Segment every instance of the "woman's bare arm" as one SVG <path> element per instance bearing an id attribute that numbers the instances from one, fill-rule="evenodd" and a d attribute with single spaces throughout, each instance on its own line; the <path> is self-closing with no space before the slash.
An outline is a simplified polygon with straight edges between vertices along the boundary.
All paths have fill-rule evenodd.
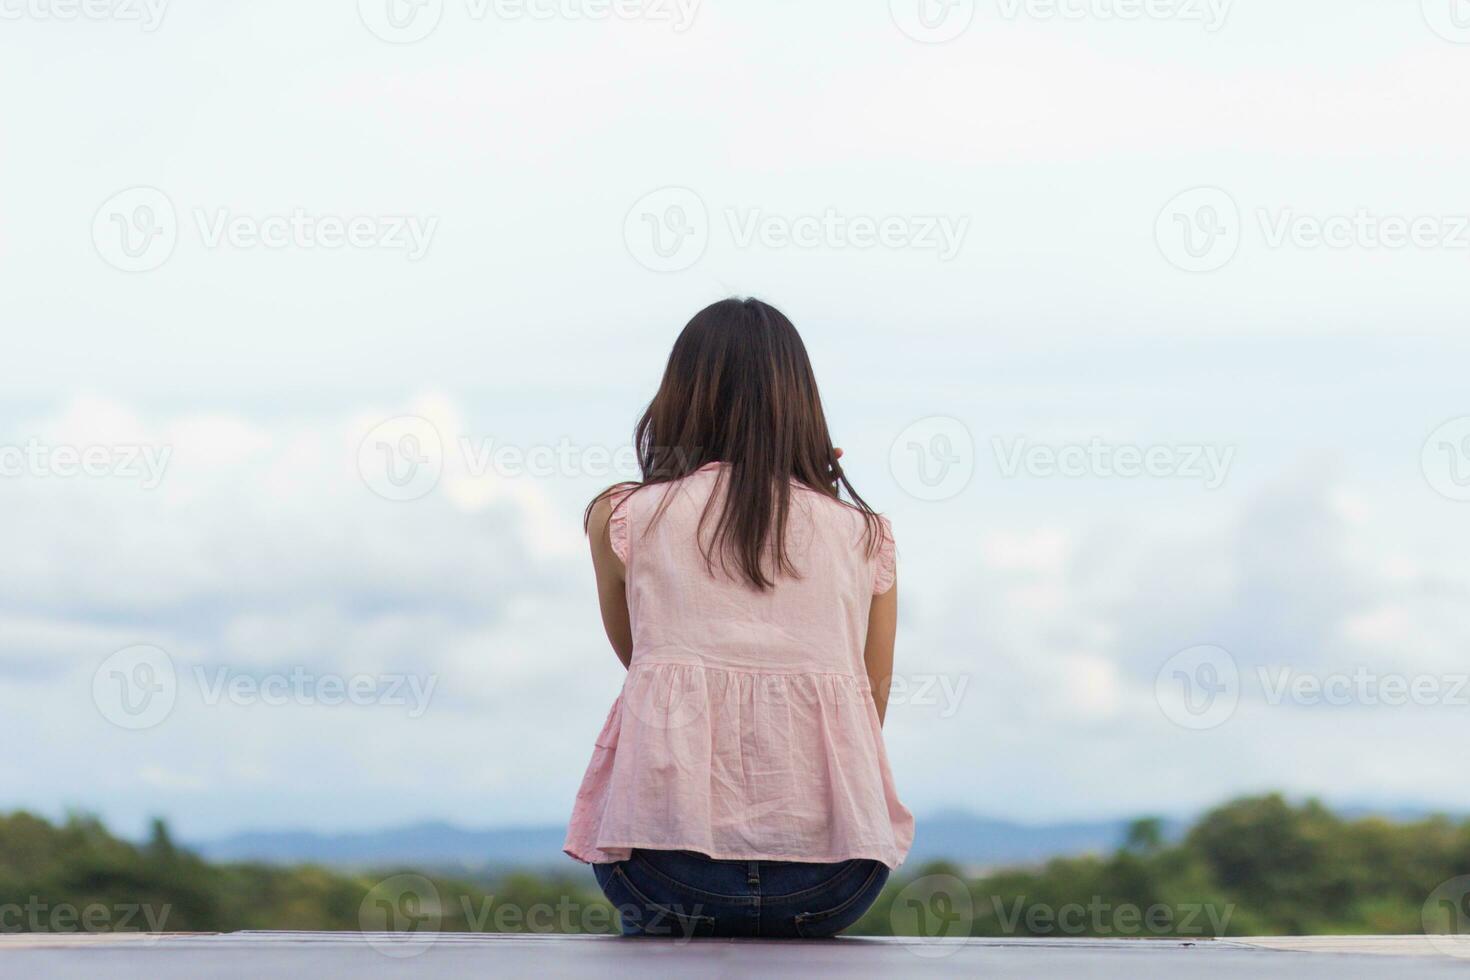
<path id="1" fill-rule="evenodd" d="M 633 645 L 626 595 L 626 569 L 611 546 L 608 526 L 613 504 L 608 498 L 603 498 L 594 505 L 589 518 L 588 534 L 597 585 L 599 602 L 604 629 L 617 657 L 626 668 L 630 665 Z"/>
<path id="2" fill-rule="evenodd" d="M 893 668 L 898 602 L 897 586 L 896 582 L 887 592 L 872 598 L 864 654 L 865 665 L 881 727 L 885 719 Z"/>

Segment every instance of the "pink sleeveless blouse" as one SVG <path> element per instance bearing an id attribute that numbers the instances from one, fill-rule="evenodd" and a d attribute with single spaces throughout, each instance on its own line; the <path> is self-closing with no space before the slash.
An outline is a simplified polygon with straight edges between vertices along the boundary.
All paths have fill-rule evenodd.
<path id="1" fill-rule="evenodd" d="M 868 556 L 861 513 L 806 487 L 793 487 L 786 547 L 800 577 L 782 576 L 764 593 L 706 564 L 696 533 L 707 500 L 723 491 L 720 463 L 712 463 L 676 483 L 626 491 L 616 499 L 609 530 L 613 549 L 625 564 L 634 651 L 622 691 L 606 719 L 576 800 L 564 849 L 570 856 L 592 864 L 624 860 L 632 848 L 690 850 L 718 859 L 834 862 L 863 857 L 897 868 L 907 853 L 913 837 L 913 817 L 897 798 L 863 661 L 870 601 L 894 583 L 894 541 L 886 518 L 877 555 Z M 704 532 L 707 541 L 717 508 Z"/>

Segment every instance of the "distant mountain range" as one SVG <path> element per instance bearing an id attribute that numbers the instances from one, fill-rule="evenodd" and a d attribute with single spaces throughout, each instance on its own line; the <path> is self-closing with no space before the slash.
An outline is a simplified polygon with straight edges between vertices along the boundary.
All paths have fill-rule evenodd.
<path id="1" fill-rule="evenodd" d="M 189 843 L 191 848 L 209 860 L 221 862 L 255 861 L 278 864 L 316 863 L 341 868 L 407 868 L 477 872 L 516 867 L 541 869 L 572 866 L 561 850 L 566 828 L 557 825 L 472 829 L 434 821 L 369 832 L 327 834 L 303 831 L 263 831 Z M 910 865 L 943 858 L 970 868 L 1033 864 L 1061 856 L 1109 852 L 1123 843 L 1129 819 L 1029 825 L 957 812 L 935 814 L 919 820 Z M 1434 811 L 1404 807 L 1360 807 L 1337 808 L 1339 815 L 1349 818 L 1378 815 L 1397 821 L 1417 820 Z M 1190 820 L 1166 817 L 1162 823 L 1166 839 L 1177 839 L 1188 827 Z"/>
<path id="2" fill-rule="evenodd" d="M 543 868 L 569 862 L 561 851 L 566 828 L 559 826 L 528 826 L 476 830 L 443 823 L 423 823 L 376 831 L 332 834 L 298 831 L 251 832 L 189 845 L 212 862 L 257 861 L 281 864 L 317 863 L 336 867 L 379 868 L 394 866 L 475 871 L 511 866 Z M 950 812 L 919 821 L 911 863 L 944 858 L 969 867 L 1036 863 L 1055 856 L 1109 851 L 1122 843 L 1128 822 L 1124 820 L 1028 825 Z M 1183 821 L 1165 821 L 1166 836 L 1179 833 L 1185 825 Z"/>
<path id="3" fill-rule="evenodd" d="M 337 867 L 375 867 L 456 868 L 472 870 L 509 865 L 542 867 L 566 859 L 560 852 L 566 828 L 558 826 L 509 827 L 475 830 L 436 821 L 366 832 L 327 834 L 305 831 L 258 831 L 188 845 L 211 861 L 257 861 L 279 864 L 317 863 Z"/>

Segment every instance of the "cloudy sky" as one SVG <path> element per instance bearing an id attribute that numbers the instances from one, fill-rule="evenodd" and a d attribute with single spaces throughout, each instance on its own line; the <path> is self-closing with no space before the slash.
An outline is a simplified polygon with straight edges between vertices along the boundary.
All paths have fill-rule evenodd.
<path id="1" fill-rule="evenodd" d="M 1028 820 L 1190 810 L 1267 787 L 1341 801 L 1470 807 L 1462 772 L 1470 673 L 1470 402 L 1465 382 L 1470 276 L 1470 11 L 1461 0 L 1162 0 L 777 2 L 378 0 L 232 5 L 103 0 L 75 17 L 57 0 L 0 0 L 5 184 L 0 193 L 0 721 L 0 809 L 96 810 L 129 834 L 160 813 L 193 838 L 253 827 L 366 828 L 431 817 L 479 826 L 563 820 L 622 672 L 601 635 L 579 521 L 586 499 L 625 472 L 628 435 L 680 326 L 711 299 L 753 293 L 783 306 L 805 334 L 854 483 L 897 527 L 903 600 L 897 666 L 908 689 L 889 714 L 888 741 L 901 792 L 918 814 L 956 808 Z"/>

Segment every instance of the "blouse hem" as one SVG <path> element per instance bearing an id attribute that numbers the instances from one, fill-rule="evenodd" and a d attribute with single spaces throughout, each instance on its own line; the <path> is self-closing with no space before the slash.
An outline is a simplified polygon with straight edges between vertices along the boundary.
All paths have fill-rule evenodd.
<path id="1" fill-rule="evenodd" d="M 892 870 L 898 868 L 907 856 L 906 852 L 896 857 L 876 851 L 853 849 L 834 855 L 804 856 L 798 860 L 789 855 L 778 855 L 755 851 L 729 852 L 713 852 L 701 846 L 683 843 L 653 843 L 649 842 L 633 843 L 601 843 L 591 850 L 604 851 L 614 849 L 673 850 L 691 851 L 706 856 L 713 860 L 730 861 L 770 861 L 808 863 L 838 863 L 850 860 L 865 859 L 877 861 Z M 617 860 L 595 860 L 582 856 L 580 847 L 564 846 L 563 852 L 574 859 L 587 864 L 617 863 Z"/>

